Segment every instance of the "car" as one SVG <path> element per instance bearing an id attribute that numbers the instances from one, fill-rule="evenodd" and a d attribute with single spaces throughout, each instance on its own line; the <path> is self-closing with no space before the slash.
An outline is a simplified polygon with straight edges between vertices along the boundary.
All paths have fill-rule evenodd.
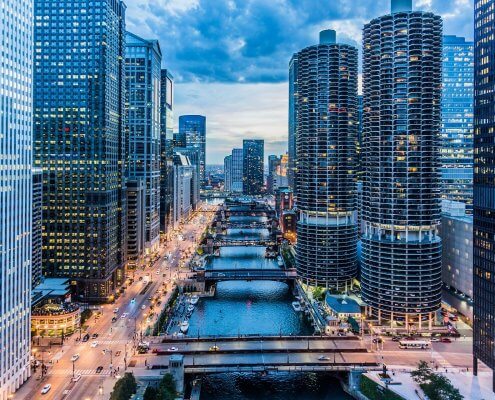
<path id="1" fill-rule="evenodd" d="M 89 334 L 85 334 L 82 339 L 82 342 L 87 342 L 89 340 L 90 336 Z"/>
<path id="2" fill-rule="evenodd" d="M 133 298 L 131 299 L 131 303 L 133 303 L 137 300 L 134 298 Z"/>
<path id="3" fill-rule="evenodd" d="M 147 285 L 148 283 L 147 279 L 146 281 L 145 279 L 143 282 L 143 285 Z"/>
<path id="4" fill-rule="evenodd" d="M 160 271 L 158 270 L 154 273 L 157 275 L 161 274 L 160 273 Z"/>
<path id="5" fill-rule="evenodd" d="M 392 336 L 392 341 L 397 342 L 398 342 L 402 339 L 401 338 L 400 336 L 394 336 L 393 338 Z"/>
<path id="6" fill-rule="evenodd" d="M 325 356 L 321 355 L 323 356 L 318 357 L 318 360 L 321 361 L 329 361 L 330 359 L 329 357 Z"/>
<path id="7" fill-rule="evenodd" d="M 98 346 L 98 342 L 97 341 L 93 341 L 91 344 L 91 347 L 94 348 Z"/>
<path id="8" fill-rule="evenodd" d="M 146 309 L 146 305 L 143 304 L 141 307 L 142 310 Z"/>
<path id="9" fill-rule="evenodd" d="M 431 340 L 431 342 L 441 342 L 441 338 L 437 337 L 432 337 Z"/>
<path id="10" fill-rule="evenodd" d="M 449 338 L 445 337 L 443 339 L 442 337 L 440 341 L 443 343 L 450 343 L 453 341 Z"/>
<path id="11" fill-rule="evenodd" d="M 103 368 L 103 366 L 98 366 L 96 369 L 96 373 L 99 374 L 102 372 Z"/>
<path id="12" fill-rule="evenodd" d="M 126 313 L 122 314 L 120 318 L 123 319 L 127 318 L 126 317 L 126 314 L 124 314 Z"/>
<path id="13" fill-rule="evenodd" d="M 46 384 L 41 390 L 41 394 L 46 394 L 50 391 L 51 387 L 51 384 Z"/>
<path id="14" fill-rule="evenodd" d="M 115 357 L 119 357 L 121 355 L 121 351 L 117 351 L 115 354 Z"/>
<path id="15" fill-rule="evenodd" d="M 113 310 L 114 313 L 118 313 L 119 312 L 119 308 L 118 307 Z"/>
<path id="16" fill-rule="evenodd" d="M 139 276 L 139 281 L 143 280 L 143 277 L 141 276 Z"/>
<path id="17" fill-rule="evenodd" d="M 81 374 L 76 374 L 72 379 L 73 382 L 78 382 L 81 378 Z"/>
<path id="18" fill-rule="evenodd" d="M 98 333 L 94 333 L 93 332 L 92 339 L 95 339 L 99 336 Z"/>
<path id="19" fill-rule="evenodd" d="M 72 361 L 70 362 L 74 362 L 76 361 L 80 358 L 79 353 L 78 355 L 77 353 L 73 355 L 70 360 Z"/>
<path id="20" fill-rule="evenodd" d="M 117 317 L 115 316 L 114 316 L 111 321 L 113 323 L 117 321 Z"/>
<path id="21" fill-rule="evenodd" d="M 151 295 L 150 297 L 149 295 L 148 300 L 151 301 L 152 299 Z"/>
<path id="22" fill-rule="evenodd" d="M 227 275 L 224 273 L 218 273 L 217 276 L 220 277 L 224 277 Z"/>
<path id="23" fill-rule="evenodd" d="M 173 352 L 178 351 L 178 348 L 176 347 L 171 347 L 167 349 L 168 351 Z"/>
<path id="24" fill-rule="evenodd" d="M 215 352 L 220 350 L 220 348 L 216 345 L 209 347 L 209 351 L 211 352 Z"/>
<path id="25" fill-rule="evenodd" d="M 380 344 L 384 342 L 382 338 L 378 337 L 380 338 L 375 338 L 373 339 L 373 343 L 380 343 Z"/>

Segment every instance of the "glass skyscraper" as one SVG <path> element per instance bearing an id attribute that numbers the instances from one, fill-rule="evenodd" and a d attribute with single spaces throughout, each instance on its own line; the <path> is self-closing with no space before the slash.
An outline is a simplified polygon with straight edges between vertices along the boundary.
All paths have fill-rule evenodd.
<path id="1" fill-rule="evenodd" d="M 111 301 L 116 288 L 123 283 L 126 254 L 126 198 L 124 176 L 125 158 L 124 111 L 125 4 L 117 0 L 62 0 L 55 2 L 48 0 L 35 0 L 34 135 L 35 165 L 43 169 L 43 266 L 45 275 L 65 277 L 77 282 L 77 293 L 89 301 Z"/>
<path id="2" fill-rule="evenodd" d="M 465 203 L 467 212 L 472 212 L 473 182 L 473 42 L 466 41 L 464 37 L 451 36 L 443 36 L 443 74 L 442 97 L 441 153 L 442 197 L 446 199 Z"/>
<path id="3" fill-rule="evenodd" d="M 495 103 L 493 95 L 495 91 L 495 0 L 476 0 L 474 11 L 475 40 L 474 57 L 474 167 L 473 240 L 474 247 L 473 252 L 474 336 L 474 372 L 477 373 L 477 360 L 480 360 L 493 370 L 495 366 L 495 211 Z M 493 374 L 493 388 L 495 392 L 495 374 Z"/>
<path id="4" fill-rule="evenodd" d="M 162 53 L 157 40 L 147 40 L 127 31 L 126 38 L 126 119 L 127 165 L 126 172 L 129 180 L 143 180 L 145 187 L 145 252 L 158 251 L 160 233 L 160 139 L 161 141 L 160 110 L 161 68 Z"/>
<path id="5" fill-rule="evenodd" d="M 368 306 L 368 312 L 382 321 L 404 321 L 407 328 L 414 327 L 420 330 L 433 322 L 434 316 L 441 303 L 441 240 L 438 234 L 440 219 L 440 144 L 442 61 L 442 19 L 430 12 L 412 11 L 411 0 L 392 0 L 392 13 L 375 19 L 365 25 L 363 37 L 363 170 L 363 222 L 361 274 L 362 296 Z"/>
<path id="6" fill-rule="evenodd" d="M 30 361 L 30 324 L 32 252 L 32 80 L 33 54 L 33 2 L 28 0 L 3 0 L 0 9 L 2 51 L 0 57 L 2 76 L 0 84 L 0 251 L 0 400 L 7 400 L 31 374 Z"/>
<path id="7" fill-rule="evenodd" d="M 355 162 L 355 145 L 357 129 L 358 50 L 353 46 L 337 43 L 335 30 L 325 30 L 320 33 L 320 44 L 304 48 L 297 54 L 298 66 L 297 80 L 298 84 L 297 111 L 298 120 L 296 134 L 298 206 L 299 216 L 297 224 L 296 266 L 299 277 L 305 285 L 342 289 L 351 283 L 357 272 L 357 240 Z"/>
<path id="8" fill-rule="evenodd" d="M 200 187 L 203 188 L 205 176 L 206 138 L 206 117 L 199 115 L 183 115 L 179 117 L 179 137 L 185 137 L 186 147 L 193 147 L 198 149 L 200 154 L 199 177 Z M 183 147 L 182 145 L 177 147 Z"/>
<path id="9" fill-rule="evenodd" d="M 258 195 L 262 194 L 264 183 L 264 140 L 243 140 L 243 193 L 247 195 Z"/>
<path id="10" fill-rule="evenodd" d="M 298 55 L 297 53 L 292 56 L 289 65 L 289 95 L 288 138 L 288 154 L 289 158 L 288 173 L 289 185 L 295 193 L 296 189 L 297 156 L 297 146 L 296 142 L 297 128 L 297 110 L 298 88 L 298 83 L 297 79 L 298 73 Z"/>

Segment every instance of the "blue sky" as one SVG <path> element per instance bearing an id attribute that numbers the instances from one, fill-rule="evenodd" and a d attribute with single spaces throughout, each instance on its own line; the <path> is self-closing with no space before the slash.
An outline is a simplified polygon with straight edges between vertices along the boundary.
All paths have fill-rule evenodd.
<path id="1" fill-rule="evenodd" d="M 207 115 L 207 163 L 221 163 L 232 147 L 241 146 L 243 138 L 265 138 L 265 154 L 282 154 L 287 148 L 288 61 L 293 53 L 317 42 L 319 30 L 330 28 L 337 30 L 338 40 L 360 47 L 362 26 L 371 19 L 389 12 L 389 0 L 131 0 L 127 0 L 127 29 L 148 39 L 159 39 L 163 54 L 163 66 L 169 69 L 175 77 L 175 117 L 185 113 Z M 414 8 L 433 11 L 444 18 L 444 34 L 456 34 L 472 39 L 473 0 L 413 0 Z"/>

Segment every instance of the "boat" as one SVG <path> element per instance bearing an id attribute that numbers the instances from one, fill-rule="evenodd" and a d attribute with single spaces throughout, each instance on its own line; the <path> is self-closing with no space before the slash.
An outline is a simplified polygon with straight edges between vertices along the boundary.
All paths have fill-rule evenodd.
<path id="1" fill-rule="evenodd" d="M 194 305 L 190 304 L 187 308 L 188 313 L 189 312 L 191 312 L 195 309 Z"/>
<path id="2" fill-rule="evenodd" d="M 299 312 L 301 311 L 301 306 L 299 302 L 298 301 L 294 301 L 293 303 L 292 301 L 292 306 L 294 310 L 294 311 Z"/>
<path id="3" fill-rule="evenodd" d="M 189 327 L 189 322 L 186 320 L 181 323 L 180 328 L 181 332 L 186 333 L 188 331 Z"/>
<path id="4" fill-rule="evenodd" d="M 283 260 L 281 256 L 278 256 L 277 259 L 278 266 L 280 267 L 284 266 L 284 264 Z"/>
<path id="5" fill-rule="evenodd" d="M 197 304 L 199 300 L 199 296 L 195 295 L 193 295 L 192 297 L 191 295 L 190 302 L 193 305 Z"/>

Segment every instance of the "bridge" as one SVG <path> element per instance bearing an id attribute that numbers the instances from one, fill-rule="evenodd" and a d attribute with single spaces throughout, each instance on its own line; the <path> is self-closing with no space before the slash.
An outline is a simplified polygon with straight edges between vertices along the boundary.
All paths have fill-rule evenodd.
<path id="1" fill-rule="evenodd" d="M 295 269 L 286 270 L 278 269 L 217 269 L 205 272 L 205 281 L 228 281 L 237 280 L 254 281 L 259 280 L 282 281 L 294 280 L 297 279 L 297 273 Z"/>
<path id="2" fill-rule="evenodd" d="M 218 236 L 214 239 L 213 246 L 217 247 L 232 246 L 262 246 L 267 247 L 276 245 L 276 241 L 272 239 L 250 239 L 244 240 L 238 239 L 217 235 Z"/>
<path id="3" fill-rule="evenodd" d="M 271 224 L 270 222 L 232 222 L 231 222 L 227 220 L 225 221 L 220 222 L 222 226 L 226 229 L 264 229 L 270 228 Z"/>

